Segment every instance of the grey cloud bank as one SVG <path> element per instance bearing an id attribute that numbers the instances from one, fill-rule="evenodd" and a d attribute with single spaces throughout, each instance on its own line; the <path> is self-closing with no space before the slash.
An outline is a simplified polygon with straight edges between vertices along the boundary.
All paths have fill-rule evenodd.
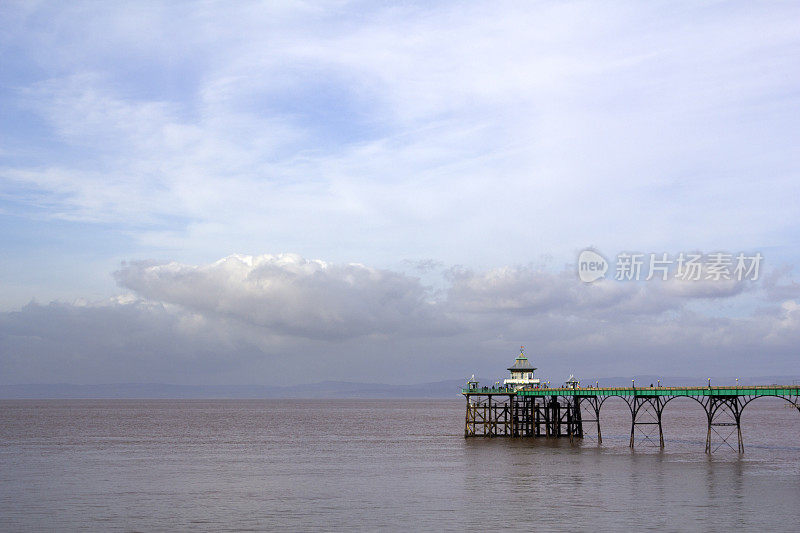
<path id="1" fill-rule="evenodd" d="M 334 380 L 352 380 L 397 384 L 453 379 L 473 374 L 500 376 L 518 344 L 523 344 L 543 374 L 557 379 L 571 371 L 593 376 L 637 374 L 682 375 L 688 368 L 701 374 L 732 375 L 792 374 L 796 366 L 796 347 L 800 341 L 800 306 L 791 297 L 775 300 L 776 283 L 710 289 L 707 282 L 580 283 L 574 271 L 550 272 L 530 266 L 505 267 L 481 272 L 455 267 L 441 270 L 447 288 L 435 291 L 413 276 L 356 264 L 334 264 L 290 254 L 254 256 L 233 255 L 207 265 L 128 263 L 114 274 L 120 286 L 132 293 L 103 302 L 30 304 L 19 310 L 0 314 L 0 373 L 4 384 L 65 382 L 83 384 L 123 382 L 163 382 L 190 385 L 282 385 Z M 697 304 L 734 302 L 743 297 L 759 299 L 759 307 L 750 316 L 732 317 L 693 308 Z"/>

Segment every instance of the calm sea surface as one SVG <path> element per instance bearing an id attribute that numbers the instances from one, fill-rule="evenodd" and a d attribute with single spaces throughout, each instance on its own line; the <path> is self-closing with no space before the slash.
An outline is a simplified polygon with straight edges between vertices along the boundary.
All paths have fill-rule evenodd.
<path id="1" fill-rule="evenodd" d="M 704 454 L 704 412 L 690 400 L 673 401 L 665 411 L 666 451 L 660 452 L 643 441 L 635 453 L 628 450 L 629 415 L 625 403 L 610 401 L 603 409 L 603 446 L 590 438 L 575 446 L 562 439 L 463 439 L 464 401 L 458 400 L 24 400 L 0 402 L 0 531 L 80 530 L 412 530 L 515 529 L 574 530 L 592 528 L 800 531 L 800 413 L 772 400 L 758 400 L 746 408 L 743 420 L 746 452 L 743 457 L 723 446 L 711 458 Z"/>

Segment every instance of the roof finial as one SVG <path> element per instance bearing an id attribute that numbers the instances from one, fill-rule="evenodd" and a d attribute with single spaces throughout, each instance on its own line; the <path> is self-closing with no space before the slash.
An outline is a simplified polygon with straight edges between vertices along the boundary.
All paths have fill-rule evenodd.
<path id="1" fill-rule="evenodd" d="M 523 354 L 524 352 L 524 346 L 521 346 L 520 349 L 520 353 Z"/>

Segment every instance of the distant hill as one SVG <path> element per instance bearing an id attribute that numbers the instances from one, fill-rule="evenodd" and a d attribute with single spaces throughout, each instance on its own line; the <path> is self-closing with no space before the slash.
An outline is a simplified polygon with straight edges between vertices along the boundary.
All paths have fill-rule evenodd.
<path id="1" fill-rule="evenodd" d="M 704 386 L 708 384 L 707 377 L 677 377 L 650 375 L 636 375 L 638 376 L 594 378 L 586 379 L 580 378 L 582 386 L 594 385 L 597 380 L 601 387 L 631 387 L 631 379 L 635 379 L 635 386 L 647 387 L 651 384 L 657 384 L 660 378 L 661 386 Z M 787 385 L 800 384 L 800 376 L 795 375 L 787 376 L 763 376 L 751 377 L 739 376 L 739 385 L 761 385 L 778 384 Z M 722 385 L 736 385 L 736 377 L 720 377 L 711 376 L 711 382 L 713 386 Z"/>
<path id="2" fill-rule="evenodd" d="M 465 383 L 463 379 L 405 385 L 395 385 L 338 381 L 327 381 L 311 384 L 287 386 L 241 385 L 183 385 L 152 383 L 128 383 L 87 385 L 63 384 L 28 384 L 0 385 L 0 399 L 69 399 L 85 398 L 92 399 L 155 398 L 196 399 L 211 398 L 252 399 L 305 398 L 309 399 L 362 398 L 458 398 Z M 649 386 L 661 379 L 661 386 L 702 386 L 707 384 L 707 378 L 689 377 L 664 377 L 649 375 L 633 376 L 636 386 Z M 779 376 L 741 377 L 739 385 L 800 384 L 800 376 Z M 594 385 L 597 380 L 602 387 L 616 386 L 626 387 L 631 385 L 631 377 L 607 377 L 601 378 L 581 379 L 581 386 Z M 734 377 L 712 377 L 712 385 L 728 385 L 737 383 Z M 480 383 L 488 385 L 494 382 L 487 379 L 479 379 Z"/>
<path id="3" fill-rule="evenodd" d="M 0 397 L 5 399 L 46 398 L 249 398 L 451 398 L 458 398 L 465 383 L 463 379 L 407 385 L 394 385 L 337 381 L 327 381 L 313 384 L 289 386 L 235 385 L 211 386 L 162 384 L 156 383 L 129 383 L 86 385 L 64 384 L 34 384 L 0 385 Z"/>

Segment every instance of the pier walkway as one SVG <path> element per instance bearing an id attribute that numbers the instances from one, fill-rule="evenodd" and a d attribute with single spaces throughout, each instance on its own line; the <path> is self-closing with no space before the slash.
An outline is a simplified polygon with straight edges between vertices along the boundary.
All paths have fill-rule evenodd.
<path id="1" fill-rule="evenodd" d="M 627 404 L 631 413 L 630 448 L 634 447 L 637 436 L 662 448 L 664 444 L 662 414 L 666 405 L 673 399 L 687 397 L 697 401 L 705 410 L 707 421 L 706 453 L 710 453 L 726 445 L 741 453 L 745 452 L 741 430 L 741 417 L 743 409 L 756 398 L 773 397 L 785 400 L 800 411 L 800 385 L 678 387 L 603 387 L 590 388 L 569 387 L 557 388 L 531 387 L 515 389 L 508 387 L 493 388 L 477 387 L 475 383 L 461 391 L 467 401 L 465 424 L 465 437 L 485 436 L 532 437 L 567 437 L 571 440 L 584 437 L 584 423 L 593 423 L 596 427 L 598 443 L 602 442 L 600 419 L 601 407 L 608 398 L 620 396 Z M 738 446 L 734 448 L 734 435 Z"/>

